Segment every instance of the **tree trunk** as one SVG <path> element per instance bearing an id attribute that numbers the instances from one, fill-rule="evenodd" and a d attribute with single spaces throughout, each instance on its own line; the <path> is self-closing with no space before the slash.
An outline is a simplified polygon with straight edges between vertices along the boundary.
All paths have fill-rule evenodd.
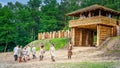
<path id="1" fill-rule="evenodd" d="M 5 53 L 8 45 L 8 44 L 6 40 L 6 43 L 4 51 Z"/>

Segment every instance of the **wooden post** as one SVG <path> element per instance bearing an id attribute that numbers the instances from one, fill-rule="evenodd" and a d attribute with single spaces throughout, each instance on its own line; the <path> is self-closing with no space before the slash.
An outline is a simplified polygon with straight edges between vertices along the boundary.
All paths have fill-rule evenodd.
<path id="1" fill-rule="evenodd" d="M 89 30 L 86 30 L 86 44 L 84 45 L 89 46 L 89 38 L 90 34 L 89 36 L 90 32 Z"/>
<path id="2" fill-rule="evenodd" d="M 82 37 L 83 33 L 82 35 L 82 29 L 80 29 L 80 34 L 79 32 L 80 38 L 79 37 L 80 41 L 79 39 L 79 45 L 82 46 L 82 41 L 83 35 Z"/>
<path id="3" fill-rule="evenodd" d="M 100 25 L 97 25 L 97 45 L 95 46 L 99 46 L 100 42 Z"/>
<path id="4" fill-rule="evenodd" d="M 45 39 L 45 33 L 46 32 L 42 33 L 42 39 Z"/>
<path id="5" fill-rule="evenodd" d="M 81 12 L 80 15 L 79 19 L 81 19 Z"/>
<path id="6" fill-rule="evenodd" d="M 101 10 L 99 10 L 99 16 L 101 16 Z"/>
<path id="7" fill-rule="evenodd" d="M 67 38 L 67 33 L 68 32 L 64 31 L 64 38 Z"/>
<path id="8" fill-rule="evenodd" d="M 73 17 L 73 21 L 75 19 L 74 15 Z"/>
<path id="9" fill-rule="evenodd" d="M 58 38 L 61 38 L 61 34 L 59 30 L 58 33 Z"/>
<path id="10" fill-rule="evenodd" d="M 53 38 L 55 38 L 55 31 L 53 31 Z"/>
<path id="11" fill-rule="evenodd" d="M 74 47 L 75 43 L 75 28 L 73 28 L 71 29 L 72 35 L 72 44 Z"/>
<path id="12" fill-rule="evenodd" d="M 49 39 L 51 39 L 51 31 L 49 34 Z"/>
<path id="13" fill-rule="evenodd" d="M 68 35 L 67 33 L 69 39 L 70 37 L 70 31 L 68 29 L 67 31 Z"/>
<path id="14" fill-rule="evenodd" d="M 89 10 L 89 15 L 87 16 L 91 17 L 91 12 Z"/>

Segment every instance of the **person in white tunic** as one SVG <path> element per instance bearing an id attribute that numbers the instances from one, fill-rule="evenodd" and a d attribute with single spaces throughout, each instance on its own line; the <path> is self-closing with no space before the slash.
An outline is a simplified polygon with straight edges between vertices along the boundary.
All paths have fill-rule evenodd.
<path id="1" fill-rule="evenodd" d="M 30 48 L 27 44 L 26 48 L 27 54 L 27 60 L 30 60 Z"/>
<path id="2" fill-rule="evenodd" d="M 22 47 L 21 45 L 18 49 L 18 62 L 22 62 L 22 57 L 23 55 L 22 51 Z"/>
<path id="3" fill-rule="evenodd" d="M 16 47 L 15 46 L 13 51 L 14 53 L 14 60 L 17 61 L 18 59 L 18 44 Z"/>
<path id="4" fill-rule="evenodd" d="M 26 48 L 27 47 L 23 48 L 23 57 L 22 57 L 24 62 L 26 62 L 27 56 L 27 52 Z"/>
<path id="5" fill-rule="evenodd" d="M 53 61 L 55 61 L 55 48 L 53 43 L 50 47 L 50 53 L 52 62 Z"/>
<path id="6" fill-rule="evenodd" d="M 42 61 L 43 60 L 45 51 L 44 46 L 41 46 L 40 53 L 40 61 Z"/>
<path id="7" fill-rule="evenodd" d="M 37 58 L 36 57 L 36 47 L 32 47 L 32 49 L 33 59 Z"/>

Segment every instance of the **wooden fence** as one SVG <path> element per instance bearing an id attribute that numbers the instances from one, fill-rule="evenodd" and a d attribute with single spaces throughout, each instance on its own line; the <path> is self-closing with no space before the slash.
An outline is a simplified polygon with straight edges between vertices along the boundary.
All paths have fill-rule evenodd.
<path id="1" fill-rule="evenodd" d="M 55 32 L 57 31 L 50 32 L 38 33 L 38 40 L 45 39 L 60 38 L 71 38 L 71 31 L 69 30 L 65 30 L 67 31 L 61 30 L 63 31 L 59 31 Z"/>

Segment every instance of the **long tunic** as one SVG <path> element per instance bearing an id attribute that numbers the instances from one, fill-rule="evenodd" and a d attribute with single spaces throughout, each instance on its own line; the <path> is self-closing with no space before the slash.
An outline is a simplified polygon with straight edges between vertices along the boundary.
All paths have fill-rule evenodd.
<path id="1" fill-rule="evenodd" d="M 28 47 L 26 48 L 27 52 L 27 55 L 30 55 L 30 47 Z"/>
<path id="2" fill-rule="evenodd" d="M 20 48 L 18 48 L 18 56 L 21 57 L 23 56 L 22 49 Z"/>
<path id="3" fill-rule="evenodd" d="M 32 49 L 32 54 L 35 55 L 36 53 L 36 48 L 34 46 Z"/>
<path id="4" fill-rule="evenodd" d="M 68 55 L 72 55 L 72 46 L 69 46 L 68 49 Z"/>
<path id="5" fill-rule="evenodd" d="M 40 56 L 43 56 L 45 52 L 45 51 L 42 47 L 40 50 Z"/>
<path id="6" fill-rule="evenodd" d="M 55 49 L 52 45 L 52 47 L 50 47 L 50 52 L 51 56 L 55 56 Z"/>

